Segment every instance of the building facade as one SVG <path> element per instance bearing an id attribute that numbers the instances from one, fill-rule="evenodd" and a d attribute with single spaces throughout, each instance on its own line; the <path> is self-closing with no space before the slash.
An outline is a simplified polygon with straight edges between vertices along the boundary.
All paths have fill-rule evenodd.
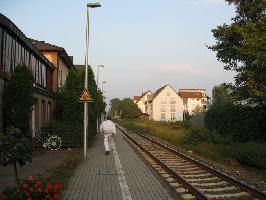
<path id="1" fill-rule="evenodd" d="M 207 91 L 204 89 L 179 89 L 179 93 L 178 91 L 179 96 L 183 99 L 184 105 L 184 112 L 190 113 L 189 114 L 189 115 L 198 114 L 196 113 L 202 112 L 206 110 L 209 104 L 209 100 L 210 98 L 206 95 L 205 91 Z"/>
<path id="2" fill-rule="evenodd" d="M 173 88 L 169 85 L 165 85 L 157 90 L 154 94 L 152 98 L 149 102 L 150 111 L 151 111 L 150 115 L 150 119 L 157 121 L 182 121 L 183 119 L 183 102 L 182 100 Z"/>
<path id="3" fill-rule="evenodd" d="M 45 122 L 51 118 L 53 107 L 54 102 L 53 83 L 53 72 L 55 68 L 53 64 L 37 50 L 37 49 L 32 43 L 14 23 L 6 17 L 0 13 L 0 133 L 2 133 L 4 129 L 5 123 L 3 105 L 3 91 L 6 84 L 10 79 L 15 67 L 19 64 L 24 64 L 30 68 L 33 74 L 35 79 L 35 83 L 34 104 L 31 119 L 31 130 L 34 136 L 35 130 L 39 129 Z"/>
<path id="4" fill-rule="evenodd" d="M 137 105 L 140 110 L 145 114 L 148 114 L 150 120 L 161 121 L 181 121 L 184 119 L 185 113 L 192 115 L 197 114 L 206 110 L 209 104 L 210 99 L 205 93 L 206 89 L 180 89 L 178 93 L 169 85 L 166 85 L 158 89 L 154 94 L 150 90 L 144 93 L 140 96 L 134 96 L 133 100 Z"/>
<path id="5" fill-rule="evenodd" d="M 148 102 L 152 97 L 153 94 L 152 93 L 149 89 L 148 91 L 147 91 L 141 94 L 143 95 L 139 96 L 134 96 L 133 100 L 136 105 L 137 103 L 138 108 L 140 109 L 142 113 L 147 114 L 149 114 L 148 109 Z"/>
<path id="6" fill-rule="evenodd" d="M 73 57 L 68 55 L 64 48 L 42 41 L 31 39 L 32 42 L 41 53 L 55 66 L 55 69 L 53 73 L 53 83 L 52 87 L 54 92 L 59 88 L 57 87 L 63 87 L 65 84 L 66 78 L 70 69 L 75 69 L 73 63 Z"/>

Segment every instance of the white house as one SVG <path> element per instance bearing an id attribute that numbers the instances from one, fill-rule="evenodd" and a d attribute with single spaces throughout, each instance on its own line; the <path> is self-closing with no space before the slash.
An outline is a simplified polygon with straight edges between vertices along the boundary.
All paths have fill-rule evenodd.
<path id="1" fill-rule="evenodd" d="M 152 92 L 149 90 L 147 91 L 141 94 L 143 95 L 139 96 L 134 96 L 133 100 L 134 102 L 135 103 L 136 103 L 138 107 L 142 112 L 142 113 L 149 114 L 148 111 L 148 102 L 151 98 L 152 96 Z"/>
<path id="2" fill-rule="evenodd" d="M 204 111 L 207 107 L 209 103 L 209 99 L 210 99 L 205 93 L 206 90 L 204 89 L 179 89 L 179 93 L 178 91 L 179 96 L 183 99 L 184 105 L 184 111 L 189 113 L 191 115 Z"/>
<path id="3" fill-rule="evenodd" d="M 157 90 L 153 95 L 151 99 L 148 101 L 148 105 L 147 112 L 150 116 L 151 121 L 152 120 L 159 121 L 182 121 L 183 119 L 183 101 L 174 89 L 169 85 L 165 85 Z"/>

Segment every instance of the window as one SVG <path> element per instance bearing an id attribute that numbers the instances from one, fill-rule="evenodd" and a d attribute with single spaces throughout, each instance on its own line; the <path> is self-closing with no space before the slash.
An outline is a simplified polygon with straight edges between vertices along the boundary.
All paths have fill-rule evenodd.
<path id="1" fill-rule="evenodd" d="M 47 113 L 46 112 L 46 107 L 45 102 L 43 99 L 41 102 L 41 109 L 42 121 L 45 122 L 46 120 Z"/>
<path id="2" fill-rule="evenodd" d="M 41 85 L 42 72 L 41 67 L 41 63 L 38 61 L 37 60 L 38 65 L 37 63 L 38 71 L 38 84 Z"/>
<path id="3" fill-rule="evenodd" d="M 52 90 L 52 72 L 51 71 L 47 69 L 46 74 L 47 72 L 47 88 L 51 90 Z"/>
<path id="4" fill-rule="evenodd" d="M 47 121 L 51 120 L 50 119 L 51 113 L 51 102 L 48 102 L 47 113 Z"/>
<path id="5" fill-rule="evenodd" d="M 19 43 L 17 41 L 16 44 L 16 64 L 19 64 L 20 62 L 20 57 L 21 59 L 20 55 L 21 51 L 21 47 Z"/>
<path id="6" fill-rule="evenodd" d="M 2 54 L 1 56 L 2 48 L 2 43 L 3 35 L 3 31 L 1 27 L 0 29 L 0 66 L 2 66 Z"/>
<path id="7" fill-rule="evenodd" d="M 170 105 L 170 111 L 172 112 L 176 112 L 176 110 L 175 105 Z"/>
<path id="8" fill-rule="evenodd" d="M 26 49 L 25 52 L 25 58 L 24 62 L 26 65 L 26 66 L 30 68 L 29 63 L 29 53 Z"/>
<path id="9" fill-rule="evenodd" d="M 163 103 L 161 106 L 161 112 L 166 112 L 166 107 Z"/>
<path id="10" fill-rule="evenodd" d="M 14 69 L 15 68 L 17 64 L 16 63 L 16 43 L 17 43 L 15 39 L 13 39 L 12 46 L 12 68 Z"/>
<path id="11" fill-rule="evenodd" d="M 45 65 L 41 64 L 42 72 L 42 86 L 45 87 L 46 87 L 46 70 Z"/>
<path id="12" fill-rule="evenodd" d="M 161 113 L 161 120 L 165 120 L 166 116 L 165 118 L 165 113 Z"/>
<path id="13" fill-rule="evenodd" d="M 175 104 L 176 103 L 175 98 L 176 97 L 171 97 L 170 104 Z"/>
<path id="14" fill-rule="evenodd" d="M 171 113 L 171 120 L 176 120 L 175 115 L 175 113 Z"/>
<path id="15" fill-rule="evenodd" d="M 162 98 L 161 96 L 161 104 L 166 104 L 167 103 L 167 99 L 164 95 Z"/>

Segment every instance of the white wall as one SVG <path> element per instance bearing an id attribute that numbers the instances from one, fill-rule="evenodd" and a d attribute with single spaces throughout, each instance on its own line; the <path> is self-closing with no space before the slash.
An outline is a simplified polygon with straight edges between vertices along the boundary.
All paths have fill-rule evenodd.
<path id="1" fill-rule="evenodd" d="M 156 121 L 182 121 L 183 119 L 183 102 L 181 98 L 178 95 L 170 86 L 166 86 L 153 100 L 152 105 L 153 109 L 152 110 L 152 119 Z M 175 120 L 171 119 L 171 113 L 174 113 L 175 117 Z M 162 113 L 166 114 L 165 115 L 165 119 L 162 119 Z M 172 106 L 173 106 L 171 111 L 171 104 Z M 171 101 L 176 103 L 171 103 Z"/>

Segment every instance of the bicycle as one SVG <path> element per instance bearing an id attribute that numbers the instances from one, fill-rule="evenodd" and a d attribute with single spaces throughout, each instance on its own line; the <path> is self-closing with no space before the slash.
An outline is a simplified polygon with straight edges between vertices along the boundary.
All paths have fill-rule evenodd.
<path id="1" fill-rule="evenodd" d="M 46 136 L 43 134 L 39 134 L 37 133 L 34 138 L 39 142 L 37 143 L 41 143 L 43 148 L 47 149 L 47 148 L 52 151 L 57 150 L 59 150 L 61 146 L 62 140 L 59 136 L 55 135 L 51 135 L 50 133 L 46 134 Z M 34 132 L 36 133 L 36 131 Z"/>

